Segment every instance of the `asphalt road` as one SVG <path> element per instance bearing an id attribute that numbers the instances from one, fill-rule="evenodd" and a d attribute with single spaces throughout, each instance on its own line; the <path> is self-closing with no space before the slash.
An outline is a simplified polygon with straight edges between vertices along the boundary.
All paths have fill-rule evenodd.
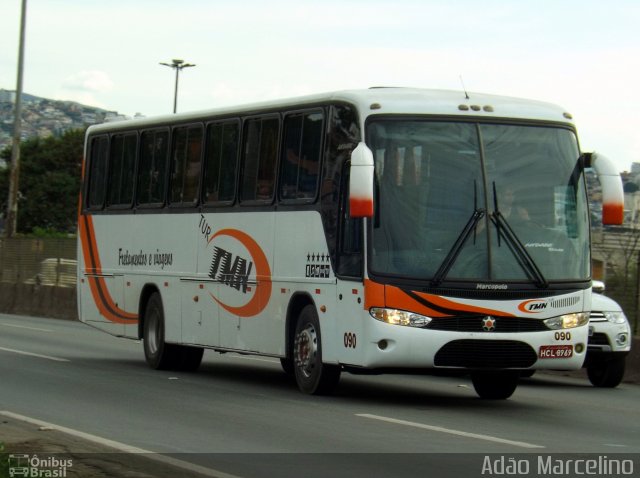
<path id="1" fill-rule="evenodd" d="M 468 378 L 413 375 L 354 376 L 344 373 L 336 394 L 327 398 L 302 395 L 275 359 L 206 352 L 201 370 L 195 374 L 155 371 L 146 367 L 140 342 L 115 338 L 80 323 L 0 314 L 0 414 L 60 427 L 70 433 L 106 444 L 170 455 L 217 471 L 210 476 L 287 476 L 298 476 L 302 466 L 305 476 L 356 476 L 366 472 L 371 476 L 393 476 L 390 469 L 403 470 L 395 476 L 424 476 L 425 456 L 433 469 L 468 462 L 479 468 L 484 456 L 519 456 L 524 453 L 565 455 L 583 453 L 605 456 L 640 453 L 640 385 L 624 384 L 615 389 L 594 389 L 586 379 L 540 374 L 523 381 L 509 401 L 487 401 L 478 399 Z M 278 473 L 261 475 L 260 469 L 279 466 Z"/>

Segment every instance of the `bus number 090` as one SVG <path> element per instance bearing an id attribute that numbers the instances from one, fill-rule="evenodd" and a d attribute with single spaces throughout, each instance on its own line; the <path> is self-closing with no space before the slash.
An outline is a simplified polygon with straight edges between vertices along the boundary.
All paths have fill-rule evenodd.
<path id="1" fill-rule="evenodd" d="M 356 348 L 357 341 L 356 334 L 350 332 L 346 332 L 344 335 L 344 347 L 347 348 Z"/>

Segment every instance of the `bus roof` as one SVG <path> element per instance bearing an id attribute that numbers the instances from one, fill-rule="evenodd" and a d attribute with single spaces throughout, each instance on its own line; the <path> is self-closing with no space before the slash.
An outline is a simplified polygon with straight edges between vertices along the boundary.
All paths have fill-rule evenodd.
<path id="1" fill-rule="evenodd" d="M 362 120 L 371 115 L 386 114 L 432 115 L 532 120 L 573 124 L 571 115 L 559 106 L 541 101 L 471 92 L 467 95 L 464 91 L 387 87 L 376 87 L 362 90 L 348 90 L 246 104 L 213 109 L 146 118 L 140 118 L 91 126 L 90 131 L 95 133 L 133 128 L 148 127 L 180 122 L 200 121 L 217 116 L 248 115 L 262 113 L 272 110 L 287 109 L 338 102 L 354 104 L 358 109 Z"/>

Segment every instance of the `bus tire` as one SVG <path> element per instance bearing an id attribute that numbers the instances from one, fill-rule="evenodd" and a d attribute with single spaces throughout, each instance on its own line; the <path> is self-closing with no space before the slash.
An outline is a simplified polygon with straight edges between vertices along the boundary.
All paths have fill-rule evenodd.
<path id="1" fill-rule="evenodd" d="M 339 381 L 341 370 L 339 365 L 326 364 L 322 362 L 322 342 L 319 321 L 314 305 L 307 305 L 302 310 L 297 322 L 293 347 L 294 373 L 298 387 L 303 393 L 320 395 L 331 393 Z"/>
<path id="2" fill-rule="evenodd" d="M 620 384 L 624 376 L 625 370 L 625 357 L 618 357 L 608 360 L 595 361 L 587 366 L 587 376 L 592 385 L 596 387 L 609 388 L 615 388 Z"/>
<path id="3" fill-rule="evenodd" d="M 519 373 L 511 371 L 497 371 L 487 372 L 483 371 L 481 372 L 472 372 L 471 377 L 474 388 L 479 397 L 483 399 L 487 399 L 500 400 L 509 398 L 515 391 L 518 385 Z"/>
<path id="4" fill-rule="evenodd" d="M 162 301 L 159 293 L 154 292 L 150 297 L 146 305 L 144 318 L 143 331 L 143 343 L 145 358 L 150 367 L 157 370 L 164 370 L 171 369 L 180 359 L 177 346 L 165 343 L 165 322 Z"/>

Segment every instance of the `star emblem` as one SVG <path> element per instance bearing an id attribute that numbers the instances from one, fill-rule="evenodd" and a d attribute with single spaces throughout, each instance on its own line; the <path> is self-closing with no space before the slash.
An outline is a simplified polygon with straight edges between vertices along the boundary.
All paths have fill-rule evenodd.
<path id="1" fill-rule="evenodd" d="M 496 327 L 496 319 L 490 316 L 486 316 L 482 321 L 482 327 L 483 331 L 488 332 L 494 331 Z"/>

